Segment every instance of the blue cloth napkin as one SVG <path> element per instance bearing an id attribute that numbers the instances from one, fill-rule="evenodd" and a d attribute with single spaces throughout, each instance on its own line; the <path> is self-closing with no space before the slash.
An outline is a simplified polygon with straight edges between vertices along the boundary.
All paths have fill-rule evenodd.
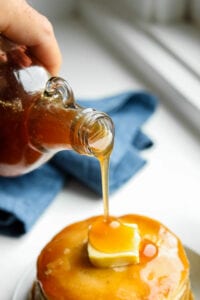
<path id="1" fill-rule="evenodd" d="M 45 165 L 30 173 L 16 178 L 0 178 L 0 233 L 13 236 L 18 236 L 29 231 L 32 226 L 61 189 L 67 176 L 71 175 L 81 181 L 96 192 L 101 195 L 101 181 L 99 163 L 95 158 L 80 155 L 72 151 L 62 151 L 56 155 L 53 159 Z M 152 114 L 156 110 L 157 100 L 153 95 L 145 92 L 126 92 L 108 98 L 85 101 L 86 100 L 78 101 L 80 105 L 87 107 L 92 107 L 98 110 L 103 111 L 110 115 L 114 122 L 115 126 L 115 143 L 113 152 L 111 156 L 110 167 L 109 185 L 110 193 L 116 191 L 119 187 L 133 176 L 146 162 L 142 157 L 140 152 L 153 144 L 150 138 L 141 131 L 141 126 Z"/>

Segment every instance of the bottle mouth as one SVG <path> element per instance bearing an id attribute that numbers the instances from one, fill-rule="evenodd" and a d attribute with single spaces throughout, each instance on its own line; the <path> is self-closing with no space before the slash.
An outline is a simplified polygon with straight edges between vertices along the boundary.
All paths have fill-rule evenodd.
<path id="1" fill-rule="evenodd" d="M 83 154 L 99 158 L 103 157 L 107 155 L 112 151 L 114 139 L 114 126 L 112 121 L 110 117 L 106 114 L 95 110 L 90 108 L 82 110 L 72 125 L 71 136 L 72 144 L 74 150 L 80 154 Z"/>

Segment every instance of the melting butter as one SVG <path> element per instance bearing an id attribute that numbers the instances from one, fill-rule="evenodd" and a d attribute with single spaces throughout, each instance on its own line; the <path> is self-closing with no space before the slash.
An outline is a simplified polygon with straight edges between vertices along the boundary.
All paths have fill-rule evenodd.
<path id="1" fill-rule="evenodd" d="M 102 268 L 112 268 L 125 266 L 131 264 L 135 264 L 139 263 L 139 248 L 141 240 L 137 224 L 123 223 L 116 219 L 112 220 L 104 220 L 98 221 L 91 225 L 88 232 L 88 244 L 87 246 L 89 259 L 94 266 Z"/>

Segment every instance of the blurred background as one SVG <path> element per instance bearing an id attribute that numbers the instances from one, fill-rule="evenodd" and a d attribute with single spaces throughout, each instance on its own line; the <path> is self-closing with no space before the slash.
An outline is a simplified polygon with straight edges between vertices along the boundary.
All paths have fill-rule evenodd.
<path id="1" fill-rule="evenodd" d="M 92 36 L 94 40 L 108 51 L 120 63 L 131 73 L 137 84 L 139 78 L 169 103 L 175 110 L 179 112 L 190 125 L 198 131 L 200 127 L 200 103 L 199 99 L 200 89 L 199 85 L 200 75 L 200 62 L 199 58 L 200 44 L 200 0 L 112 0 L 108 1 L 102 0 L 60 0 L 56 1 L 50 0 L 31 0 L 31 5 L 48 17 L 53 24 L 63 55 L 63 63 L 61 74 L 70 81 L 78 95 L 85 94 L 84 86 L 88 78 L 83 75 L 81 84 L 76 85 L 75 75 L 71 70 L 75 70 L 77 66 L 81 75 L 90 72 L 91 88 L 88 95 L 95 94 L 97 88 L 100 96 L 104 93 L 102 86 L 110 84 L 111 92 L 116 90 L 115 85 L 109 74 L 109 67 L 104 69 L 105 65 L 99 64 L 95 56 L 98 57 L 99 49 L 95 49 L 92 56 L 90 55 L 89 65 L 85 67 L 87 56 L 92 46 L 86 35 Z M 105 71 L 104 81 L 98 74 Z M 77 45 L 81 49 L 75 49 Z M 101 79 L 101 90 L 99 83 Z"/>

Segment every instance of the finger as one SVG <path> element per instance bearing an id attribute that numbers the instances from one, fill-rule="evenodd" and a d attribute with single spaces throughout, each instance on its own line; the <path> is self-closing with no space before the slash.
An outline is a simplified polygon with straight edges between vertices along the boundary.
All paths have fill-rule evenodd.
<path id="1" fill-rule="evenodd" d="M 8 1 L 10 8 L 12 3 L 13 4 L 8 13 L 7 18 L 3 18 L 4 22 L 0 21 L 0 31 L 6 36 L 17 43 L 25 45 L 29 47 L 32 53 L 47 69 L 52 75 L 57 75 L 61 64 L 61 54 L 54 34 L 52 26 L 48 19 L 39 13 L 26 3 L 26 2 L 22 0 L 12 1 Z"/>

